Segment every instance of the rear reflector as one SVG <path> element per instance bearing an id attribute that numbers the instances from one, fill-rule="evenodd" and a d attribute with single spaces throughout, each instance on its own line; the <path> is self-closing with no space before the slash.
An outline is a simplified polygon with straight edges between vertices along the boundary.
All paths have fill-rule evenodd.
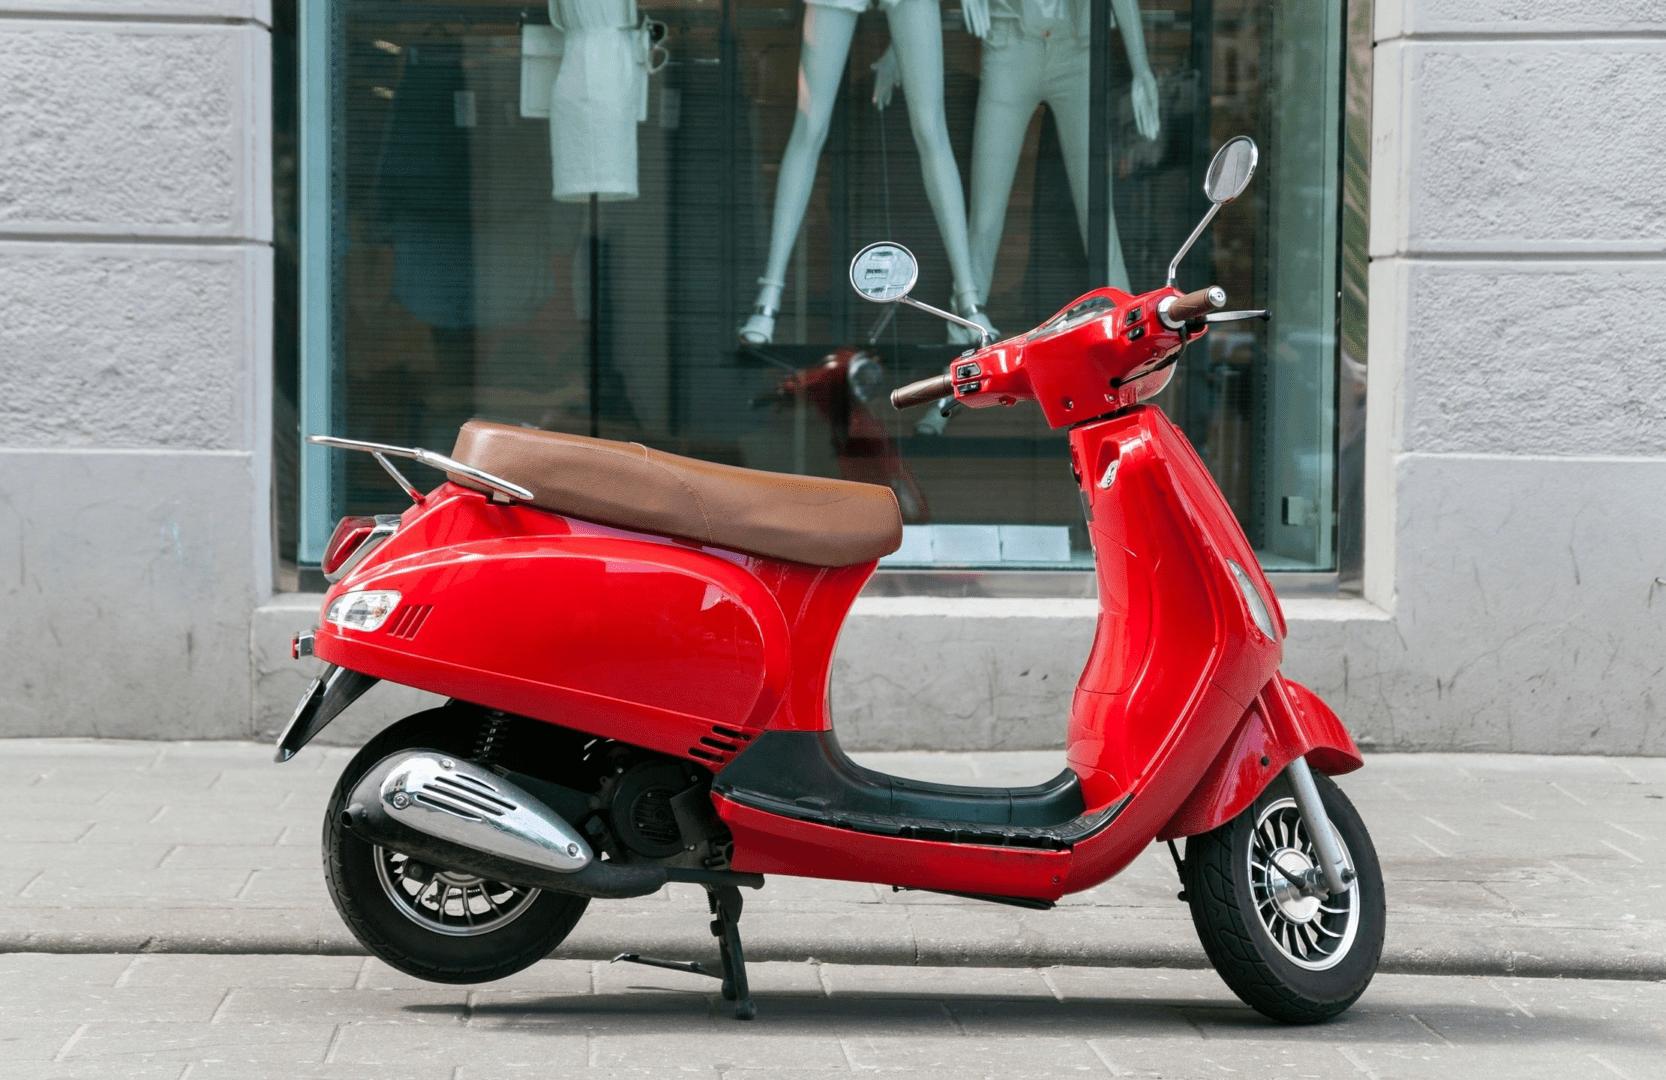
<path id="1" fill-rule="evenodd" d="M 376 528 L 377 522 L 374 517 L 356 516 L 343 518 L 336 526 L 326 547 L 321 566 L 322 573 L 328 578 L 339 570 Z"/>

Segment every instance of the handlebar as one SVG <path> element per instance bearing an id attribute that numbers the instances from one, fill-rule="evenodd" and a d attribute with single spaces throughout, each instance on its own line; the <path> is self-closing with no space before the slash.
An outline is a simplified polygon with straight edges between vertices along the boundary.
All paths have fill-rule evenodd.
<path id="1" fill-rule="evenodd" d="M 1227 298 L 1224 290 L 1217 286 L 1211 286 L 1176 298 L 1171 302 L 1160 309 L 1165 322 L 1175 328 L 1190 320 L 1202 317 L 1210 312 L 1224 307 Z"/>
<path id="2" fill-rule="evenodd" d="M 953 394 L 953 382 L 950 374 L 946 373 L 941 375 L 918 381 L 898 388 L 891 393 L 890 398 L 893 407 L 900 410 L 927 403 Z"/>

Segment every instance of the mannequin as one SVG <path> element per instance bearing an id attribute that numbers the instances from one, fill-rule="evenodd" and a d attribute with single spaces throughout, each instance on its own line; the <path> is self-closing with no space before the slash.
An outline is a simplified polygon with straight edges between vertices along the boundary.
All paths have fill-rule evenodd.
<path id="1" fill-rule="evenodd" d="M 1087 246 L 1089 99 L 1091 39 L 1088 0 L 990 0 L 989 28 L 984 37 L 981 84 L 975 122 L 969 222 L 972 261 L 980 303 L 987 302 L 1014 176 L 1028 126 L 1036 108 L 1044 103 L 1053 111 L 1083 243 Z M 1140 13 L 1135 0 L 1109 0 L 1133 74 L 1131 93 L 1137 131 L 1148 140 L 1160 132 L 1157 83 L 1147 58 Z M 1129 280 L 1113 213 L 1109 222 L 1109 286 L 1128 290 Z"/>
<path id="2" fill-rule="evenodd" d="M 870 0 L 808 0 L 804 15 L 798 85 L 797 113 L 778 176 L 768 260 L 754 310 L 739 332 L 743 341 L 760 345 L 772 341 L 787 265 L 801 228 L 859 14 L 868 8 Z M 949 260 L 954 292 L 951 305 L 957 313 L 986 325 L 970 258 L 960 174 L 953 156 L 944 113 L 944 71 L 939 0 L 874 0 L 886 13 L 926 189 Z"/>

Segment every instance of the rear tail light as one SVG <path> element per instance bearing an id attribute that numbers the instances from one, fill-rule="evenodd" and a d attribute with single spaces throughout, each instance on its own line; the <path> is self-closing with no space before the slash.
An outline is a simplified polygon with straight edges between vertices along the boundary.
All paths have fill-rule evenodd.
<path id="1" fill-rule="evenodd" d="M 375 517 L 357 516 L 342 518 L 336 526 L 326 546 L 321 568 L 327 579 L 333 580 L 352 554 L 356 551 L 376 528 Z"/>
<path id="2" fill-rule="evenodd" d="M 397 531 L 400 521 L 399 515 L 378 515 L 373 517 L 362 516 L 346 517 L 338 522 L 325 549 L 320 569 L 327 581 L 335 582 L 344 576 L 376 547 Z"/>

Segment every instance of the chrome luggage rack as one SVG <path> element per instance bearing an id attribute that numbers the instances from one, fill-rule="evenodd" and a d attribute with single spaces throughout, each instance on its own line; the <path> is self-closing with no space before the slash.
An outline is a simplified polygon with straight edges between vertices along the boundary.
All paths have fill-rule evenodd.
<path id="1" fill-rule="evenodd" d="M 494 501 L 506 502 L 512 499 L 529 502 L 533 499 L 533 493 L 525 488 L 449 457 L 421 448 L 410 448 L 324 435 L 309 435 L 305 441 L 313 444 L 369 453 L 415 503 L 422 504 L 426 497 L 387 459 L 391 456 L 414 460 L 438 470 L 463 476 L 492 490 Z"/>

